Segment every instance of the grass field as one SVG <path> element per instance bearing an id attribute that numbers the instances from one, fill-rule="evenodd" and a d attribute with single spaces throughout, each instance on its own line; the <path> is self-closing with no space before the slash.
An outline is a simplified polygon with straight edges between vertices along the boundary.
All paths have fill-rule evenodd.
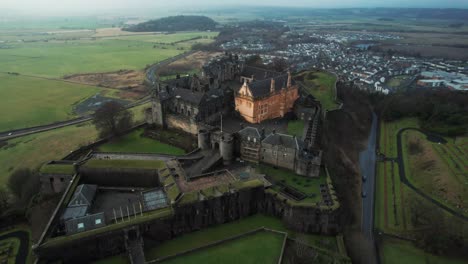
<path id="1" fill-rule="evenodd" d="M 324 110 L 332 110 L 337 109 L 338 106 L 335 100 L 335 86 L 336 78 L 333 74 L 325 72 L 305 72 L 301 74 L 304 78 L 304 84 L 306 87 L 308 92 L 313 95 L 316 99 L 320 101 Z"/>
<path id="2" fill-rule="evenodd" d="M 10 174 L 16 169 L 23 168 L 37 169 L 45 162 L 56 159 L 61 159 L 72 151 L 81 146 L 87 145 L 97 140 L 98 134 L 94 126 L 89 122 L 79 125 L 66 127 L 45 132 L 9 140 L 7 145 L 0 148 L 0 186 L 5 186 L 7 180 Z M 137 123 L 143 121 L 144 116 L 142 110 L 148 106 L 148 103 L 131 109 L 134 114 L 134 119 Z"/>
<path id="3" fill-rule="evenodd" d="M 236 264 L 234 263 L 270 264 L 277 263 L 280 255 L 283 241 L 283 236 L 279 234 L 271 232 L 259 232 L 252 235 L 240 238 L 209 248 L 191 253 L 183 256 L 170 259 L 162 262 L 168 264 L 191 263 L 200 263 L 213 264 L 217 263 Z"/>
<path id="4" fill-rule="evenodd" d="M 280 231 L 288 232 L 290 237 L 296 237 L 298 234 L 287 229 L 281 221 L 282 220 L 276 218 L 262 215 L 255 215 L 243 219 L 217 226 L 211 227 L 175 238 L 145 252 L 146 259 L 149 260 L 171 255 L 191 249 L 206 245 L 225 238 L 230 237 L 249 231 L 262 227 L 264 227 Z M 337 243 L 335 237 L 313 235 L 303 234 L 309 244 L 333 252 L 338 252 Z"/>
<path id="5" fill-rule="evenodd" d="M 102 91 L 102 89 L 95 87 L 68 83 L 60 81 L 48 80 L 30 77 L 12 75 L 0 73 L 0 93 L 2 96 L 0 100 L 0 111 L 3 113 L 0 122 L 0 131 L 4 131 L 26 127 L 34 126 L 52 123 L 58 121 L 64 121 L 75 116 L 73 112 L 73 106 L 83 100 Z"/>
<path id="6" fill-rule="evenodd" d="M 16 238 L 8 238 L 10 239 L 0 240 L 0 264 L 3 260 L 7 260 L 6 264 L 15 264 L 16 260 L 16 256 L 18 253 L 20 245 L 20 240 Z M 13 232 L 18 231 L 26 231 L 29 235 L 29 245 L 32 245 L 31 235 L 30 233 L 31 231 L 29 227 L 23 224 L 19 224 L 4 232 L 0 232 L 0 236 Z M 25 263 L 32 263 L 32 255 L 30 250 Z"/>
<path id="7" fill-rule="evenodd" d="M 169 58 L 189 50 L 194 43 L 201 42 L 209 42 L 218 34 L 214 32 L 194 32 L 192 33 L 181 33 L 166 35 L 142 35 L 89 39 L 81 39 L 65 41 L 31 42 L 15 42 L 0 44 L 0 58 L 2 62 L 0 66 L 0 72 L 14 72 L 37 76 L 58 78 L 71 74 L 114 71 L 122 69 L 136 70 L 142 69 L 147 65 Z M 198 36 L 209 38 L 171 45 L 158 45 L 154 43 L 169 43 L 191 39 Z"/>
<path id="8" fill-rule="evenodd" d="M 185 154 L 185 151 L 179 148 L 175 147 L 171 145 L 165 144 L 156 140 L 142 136 L 143 129 L 139 129 L 103 145 L 98 148 L 99 151 L 108 152 L 126 152 L 149 153 L 163 154 L 176 155 L 181 155 Z"/>

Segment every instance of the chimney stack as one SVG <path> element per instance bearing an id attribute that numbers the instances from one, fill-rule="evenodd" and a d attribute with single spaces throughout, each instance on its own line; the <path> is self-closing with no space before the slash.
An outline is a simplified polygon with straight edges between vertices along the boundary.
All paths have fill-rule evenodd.
<path id="1" fill-rule="evenodd" d="M 272 78 L 271 80 L 270 93 L 274 93 L 275 91 L 275 80 Z"/>
<path id="2" fill-rule="evenodd" d="M 291 73 L 288 69 L 288 71 L 287 75 L 288 73 L 287 88 L 290 88 L 292 85 L 292 78 Z"/>

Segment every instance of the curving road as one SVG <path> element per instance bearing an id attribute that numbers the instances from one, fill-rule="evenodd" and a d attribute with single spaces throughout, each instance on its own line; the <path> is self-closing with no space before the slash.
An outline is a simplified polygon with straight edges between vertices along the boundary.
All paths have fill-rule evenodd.
<path id="1" fill-rule="evenodd" d="M 423 133 L 430 141 L 438 143 L 446 143 L 446 140 L 442 137 L 433 133 L 429 133 L 417 128 L 403 128 L 398 131 L 397 136 L 397 150 L 398 156 L 396 159 L 399 169 L 400 181 L 420 195 L 436 206 L 440 208 L 465 221 L 468 221 L 468 217 L 461 213 L 441 203 L 425 193 L 417 187 L 410 182 L 407 177 L 404 166 L 403 150 L 402 143 L 402 136 L 403 132 L 410 130 L 414 130 Z"/>
<path id="2" fill-rule="evenodd" d="M 146 72 L 146 78 L 149 83 L 154 84 L 156 80 L 156 76 L 155 74 L 159 67 L 167 66 L 167 65 L 180 59 L 184 58 L 193 54 L 198 51 L 192 50 L 167 59 L 154 64 L 149 67 Z"/>
<path id="3" fill-rule="evenodd" d="M 18 264 L 25 264 L 27 260 L 27 258 L 29 254 L 29 233 L 25 231 L 14 231 L 1 236 L 0 237 L 0 241 L 6 239 L 12 238 L 16 238 L 19 239 L 20 243 L 19 249 L 17 254 L 16 256 L 15 263 Z"/>

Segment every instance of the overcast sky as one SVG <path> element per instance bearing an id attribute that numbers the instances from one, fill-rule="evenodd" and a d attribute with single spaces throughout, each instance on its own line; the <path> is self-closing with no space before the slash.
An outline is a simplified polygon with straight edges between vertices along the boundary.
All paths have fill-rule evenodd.
<path id="1" fill-rule="evenodd" d="M 13 9 L 28 12 L 59 11 L 69 11 L 73 12 L 84 11 L 100 11 L 140 7 L 143 9 L 148 8 L 152 8 L 182 6 L 182 7 L 199 9 L 203 7 L 217 5 L 215 6 L 226 5 L 258 5 L 281 6 L 304 6 L 316 8 L 380 7 L 415 7 L 468 8 L 468 0 L 324 0 L 258 0 L 254 1 L 250 0 L 0 0 L 0 9 Z"/>

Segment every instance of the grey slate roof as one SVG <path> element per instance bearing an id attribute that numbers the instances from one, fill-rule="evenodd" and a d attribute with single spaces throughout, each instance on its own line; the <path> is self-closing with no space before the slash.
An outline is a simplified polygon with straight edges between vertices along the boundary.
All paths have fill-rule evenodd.
<path id="1" fill-rule="evenodd" d="M 86 231 L 94 229 L 105 226 L 106 225 L 106 221 L 104 213 L 96 213 L 98 214 L 89 215 L 78 218 L 71 219 L 65 222 L 65 225 L 67 234 L 72 234 Z"/>
<path id="2" fill-rule="evenodd" d="M 269 79 L 282 75 L 282 73 L 273 71 L 266 70 L 264 69 L 251 66 L 245 66 L 243 72 L 242 71 L 242 76 L 249 77 L 254 76 L 254 81 L 258 81 L 262 80 Z"/>
<path id="3" fill-rule="evenodd" d="M 276 146 L 282 146 L 286 148 L 294 149 L 298 150 L 301 149 L 302 143 L 302 142 L 295 137 L 290 135 L 281 134 L 275 133 L 276 134 L 270 133 L 262 142 L 262 144 L 268 144 Z"/>
<path id="4" fill-rule="evenodd" d="M 249 84 L 249 87 L 251 91 L 254 98 L 262 97 L 264 96 L 268 96 L 270 93 L 271 83 L 271 79 L 267 79 L 265 80 L 259 81 L 255 81 Z M 275 91 L 278 91 L 287 86 L 288 74 L 284 74 L 273 78 L 275 81 Z"/>
<path id="5" fill-rule="evenodd" d="M 95 196 L 97 189 L 97 185 L 81 184 L 76 189 L 68 205 L 68 207 L 84 206 L 91 206 L 91 204 Z"/>
<path id="6" fill-rule="evenodd" d="M 71 219 L 85 216 L 87 214 L 89 207 L 90 206 L 84 205 L 81 206 L 67 207 L 64 212 L 61 218 L 64 221 Z"/>
<path id="7" fill-rule="evenodd" d="M 251 127 L 245 127 L 245 128 L 239 131 L 238 133 L 243 137 L 249 137 L 253 138 L 253 137 L 257 138 L 261 138 L 261 136 L 257 128 Z"/>
<path id="8" fill-rule="evenodd" d="M 204 94 L 205 93 L 197 92 L 192 92 L 191 90 L 182 88 L 171 88 L 171 92 L 170 90 L 171 95 L 176 97 L 176 99 L 179 95 L 181 100 L 191 103 L 195 105 L 199 105 L 203 98 Z"/>

